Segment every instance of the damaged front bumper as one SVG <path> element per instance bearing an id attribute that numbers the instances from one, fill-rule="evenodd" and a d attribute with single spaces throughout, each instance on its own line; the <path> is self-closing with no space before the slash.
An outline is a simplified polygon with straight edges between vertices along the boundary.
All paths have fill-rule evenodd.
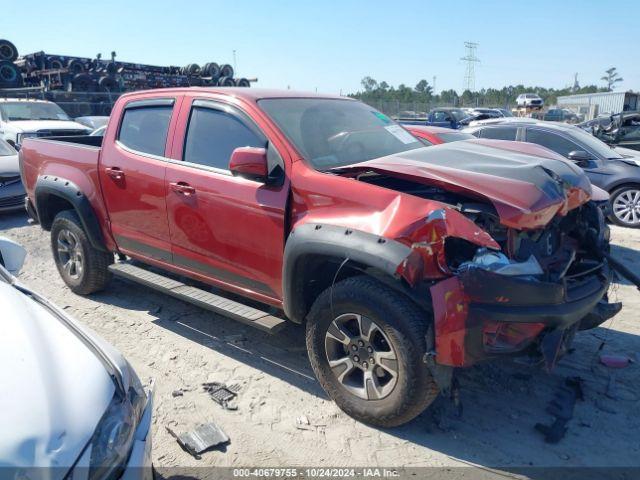
<path id="1" fill-rule="evenodd" d="M 503 275 L 480 268 L 469 268 L 454 276 L 433 285 L 431 291 L 434 310 L 435 360 L 437 364 L 458 367 L 470 366 L 480 361 L 503 354 L 522 354 L 533 351 L 549 362 L 550 355 L 554 362 L 562 346 L 565 332 L 571 335 L 579 328 L 593 328 L 617 313 L 621 309 L 621 304 L 609 304 L 606 300 L 606 294 L 613 275 L 605 260 L 587 271 L 555 282 L 540 281 L 530 276 L 521 277 Z"/>

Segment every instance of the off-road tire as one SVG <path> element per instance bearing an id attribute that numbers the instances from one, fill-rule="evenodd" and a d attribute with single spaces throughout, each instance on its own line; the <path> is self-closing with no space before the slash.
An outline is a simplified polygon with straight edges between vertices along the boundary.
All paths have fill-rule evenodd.
<path id="1" fill-rule="evenodd" d="M 54 218 L 51 229 L 51 244 L 52 252 L 56 266 L 64 282 L 75 294 L 86 295 L 105 289 L 112 276 L 108 268 L 113 262 L 113 254 L 94 248 L 85 233 L 80 220 L 76 212 L 72 210 L 67 210 L 59 213 Z M 79 247 L 82 253 L 83 265 L 82 272 L 77 278 L 73 278 L 64 270 L 61 255 L 58 249 L 58 241 L 61 234 L 65 230 L 71 232 L 78 240 Z"/>
<path id="2" fill-rule="evenodd" d="M 306 342 L 311 365 L 321 385 L 329 396 L 345 413 L 364 423 L 380 427 L 395 427 L 410 421 L 417 416 L 437 398 L 439 392 L 436 384 L 423 359 L 427 349 L 426 338 L 432 323 L 430 314 L 421 309 L 401 294 L 371 277 L 359 276 L 346 279 L 325 290 L 315 301 L 307 317 L 306 330 Z M 355 313 L 368 317 L 379 326 L 390 341 L 398 359 L 398 377 L 394 388 L 386 397 L 375 400 L 366 400 L 355 395 L 346 389 L 331 370 L 325 346 L 325 335 L 334 319 L 345 313 Z"/>

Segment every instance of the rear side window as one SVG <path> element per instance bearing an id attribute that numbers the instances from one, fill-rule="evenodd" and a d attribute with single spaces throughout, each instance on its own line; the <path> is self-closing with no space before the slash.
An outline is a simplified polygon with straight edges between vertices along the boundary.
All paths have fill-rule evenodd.
<path id="1" fill-rule="evenodd" d="M 526 140 L 527 142 L 541 145 L 567 158 L 570 152 L 576 150 L 585 150 L 575 143 L 559 135 L 546 131 L 535 129 L 527 129 Z"/>
<path id="2" fill-rule="evenodd" d="M 481 134 L 481 138 L 516 141 L 517 127 L 491 127 L 482 130 Z"/>
<path id="3" fill-rule="evenodd" d="M 173 107 L 171 106 L 149 106 L 147 107 L 139 107 L 126 109 L 123 117 L 118 139 L 122 144 L 131 149 L 144 153 L 160 156 L 164 156 L 168 129 Z"/>
<path id="4" fill-rule="evenodd" d="M 229 163 L 232 152 L 239 147 L 256 147 L 265 148 L 266 140 L 262 138 L 235 116 L 219 110 L 203 107 L 193 107 L 185 141 L 183 160 L 189 162 L 225 170 L 229 170 Z"/>

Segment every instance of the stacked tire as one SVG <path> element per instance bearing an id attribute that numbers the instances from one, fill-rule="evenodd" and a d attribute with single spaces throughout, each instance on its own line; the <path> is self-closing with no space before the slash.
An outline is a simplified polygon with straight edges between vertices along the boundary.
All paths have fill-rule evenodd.
<path id="1" fill-rule="evenodd" d="M 18 58 L 18 51 L 14 44 L 7 40 L 0 39 L 0 88 L 20 88 L 23 84 L 23 80 L 22 75 L 18 67 L 13 62 Z"/>

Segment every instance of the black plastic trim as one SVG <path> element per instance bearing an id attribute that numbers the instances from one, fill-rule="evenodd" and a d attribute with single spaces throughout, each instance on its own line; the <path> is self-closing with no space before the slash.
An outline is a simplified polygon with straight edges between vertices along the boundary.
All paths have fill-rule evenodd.
<path id="1" fill-rule="evenodd" d="M 390 277 L 397 277 L 397 267 L 411 254 L 411 248 L 399 242 L 373 234 L 344 227 L 317 223 L 308 223 L 297 227 L 292 231 L 286 243 L 284 255 L 283 272 L 283 309 L 288 318 L 297 323 L 302 323 L 307 313 L 304 298 L 305 279 L 302 274 L 304 269 L 303 260 L 306 255 L 332 257 L 342 259 L 348 258 L 352 261 L 375 269 Z"/>
<path id="2" fill-rule="evenodd" d="M 38 218 L 43 228 L 49 230 L 54 218 L 50 218 L 46 211 L 49 196 L 57 196 L 67 201 L 72 205 L 79 217 L 83 228 L 92 246 L 97 249 L 103 251 L 107 251 L 99 224 L 89 200 L 75 183 L 61 177 L 48 175 L 38 177 L 34 190 L 35 210 Z"/>

